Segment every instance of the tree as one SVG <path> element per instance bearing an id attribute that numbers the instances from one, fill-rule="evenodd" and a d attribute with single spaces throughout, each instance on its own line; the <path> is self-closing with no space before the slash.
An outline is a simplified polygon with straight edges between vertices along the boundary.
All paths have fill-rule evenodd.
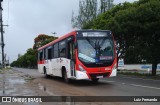
<path id="1" fill-rule="evenodd" d="M 43 34 L 38 35 L 35 39 L 34 38 L 35 44 L 33 46 L 33 48 L 29 48 L 24 55 L 22 55 L 18 54 L 18 58 L 17 60 L 12 62 L 11 65 L 12 66 L 20 67 L 31 68 L 37 68 L 37 53 L 38 55 L 37 49 L 42 46 L 58 38 L 56 37 L 50 36 Z"/>
<path id="2" fill-rule="evenodd" d="M 26 59 L 27 67 L 34 68 L 35 68 L 35 67 L 37 64 L 37 50 L 30 48 L 26 51 L 28 52 L 25 54 Z"/>
<path id="3" fill-rule="evenodd" d="M 101 14 L 111 9 L 114 5 L 113 4 L 113 0 L 100 0 L 100 14 Z"/>
<path id="4" fill-rule="evenodd" d="M 95 19 L 93 20 L 89 23 L 83 26 L 83 29 L 97 29 L 108 30 L 112 30 L 113 33 L 115 37 L 117 48 L 117 55 L 118 59 L 121 58 L 123 58 L 125 55 L 126 47 L 126 43 L 125 38 L 127 38 L 127 36 L 125 36 L 126 32 L 124 32 L 126 28 L 123 27 L 127 27 L 128 23 L 127 25 L 126 21 L 122 21 L 122 19 L 124 20 L 128 17 L 125 17 L 126 13 L 124 12 L 126 12 L 128 8 L 132 7 L 132 4 L 130 3 L 125 2 L 124 4 L 119 4 L 112 8 L 111 10 L 107 11 L 104 13 L 100 15 Z"/>
<path id="5" fill-rule="evenodd" d="M 93 20 L 97 18 L 97 16 L 109 10 L 113 7 L 113 0 L 99 0 L 101 1 L 97 0 L 80 0 L 79 3 L 79 12 L 77 16 L 74 16 L 74 12 L 72 12 L 72 17 L 71 21 L 72 25 L 73 28 L 77 28 L 82 29 L 85 25 L 89 23 Z"/>
<path id="6" fill-rule="evenodd" d="M 29 48 L 25 54 L 20 56 L 20 58 L 19 56 L 17 60 L 12 62 L 11 65 L 11 66 L 22 67 L 29 68 L 27 67 L 32 68 L 36 68 L 37 62 L 37 51 L 35 49 Z"/>
<path id="7" fill-rule="evenodd" d="M 96 18 L 97 14 L 97 0 L 80 0 L 79 3 L 79 12 L 78 16 L 74 17 L 74 13 L 72 13 L 72 20 L 71 18 L 72 27 L 75 28 L 76 27 L 82 29 L 80 28 L 84 25 L 82 24 L 87 24 L 87 22 L 91 21 L 91 20 Z"/>
<path id="8" fill-rule="evenodd" d="M 142 24 L 142 30 L 139 31 L 142 33 L 139 37 L 141 39 L 139 43 L 143 46 L 143 49 L 140 50 L 140 54 L 141 53 L 143 58 L 147 60 L 147 62 L 151 62 L 152 64 L 152 75 L 156 75 L 157 64 L 160 63 L 160 58 L 159 54 L 160 50 L 160 28 L 159 30 L 160 24 L 160 19 L 159 21 L 160 15 L 159 13 L 160 9 L 160 1 L 158 0 L 140 0 L 140 2 L 138 4 L 140 5 L 138 9 L 137 7 L 137 14 L 138 22 Z"/>
<path id="9" fill-rule="evenodd" d="M 160 55 L 159 57 L 160 47 L 160 33 L 159 29 L 160 25 L 160 19 L 159 21 L 160 15 L 159 13 L 160 9 L 160 1 L 158 0 L 140 0 L 140 1 L 132 3 L 125 3 L 116 5 L 115 7 L 108 11 L 102 14 L 92 21 L 84 26 L 83 28 L 87 29 L 87 28 L 112 30 L 114 34 L 117 44 L 118 49 L 117 50 L 119 56 L 120 58 L 122 54 L 125 58 L 125 62 L 130 63 L 141 63 L 144 61 L 149 62 L 147 63 L 152 63 L 152 75 L 156 75 L 156 69 L 157 65 L 160 61 Z"/>
<path id="10" fill-rule="evenodd" d="M 34 42 L 33 49 L 37 49 L 42 46 L 58 38 L 58 37 L 51 36 L 43 34 L 39 34 L 34 40 Z"/>

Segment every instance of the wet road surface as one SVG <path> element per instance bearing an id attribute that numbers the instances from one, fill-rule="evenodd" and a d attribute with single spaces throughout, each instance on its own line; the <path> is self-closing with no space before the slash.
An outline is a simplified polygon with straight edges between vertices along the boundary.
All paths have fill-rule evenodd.
<path id="1" fill-rule="evenodd" d="M 1 74 L 0 75 L 1 81 L 0 89 L 1 87 L 0 94 L 1 96 L 5 96 L 9 95 L 14 96 L 24 96 L 28 95 L 35 96 L 160 96 L 160 80 L 156 80 L 145 78 L 141 78 L 130 76 L 118 76 L 115 78 L 110 78 L 102 79 L 97 83 L 92 83 L 92 82 L 88 80 L 78 81 L 72 81 L 70 84 L 64 83 L 62 79 L 57 77 L 52 77 L 47 79 L 35 69 L 27 69 L 13 68 L 13 70 L 10 70 Z M 104 102 L 104 103 L 100 102 L 92 103 L 87 102 L 83 103 L 78 102 L 74 103 L 54 103 L 55 105 L 58 104 L 81 105 L 79 104 L 88 105 L 124 105 L 133 104 L 146 105 L 150 105 L 151 103 L 129 103 L 125 102 L 125 103 L 114 102 L 114 103 L 108 102 Z M 45 103 L 31 103 L 34 105 L 42 105 Z M 157 105 L 160 103 L 153 103 L 151 104 L 153 105 Z M 50 104 L 52 103 L 46 103 L 48 104 L 46 105 Z M 16 104 L 17 105 L 20 103 Z"/>

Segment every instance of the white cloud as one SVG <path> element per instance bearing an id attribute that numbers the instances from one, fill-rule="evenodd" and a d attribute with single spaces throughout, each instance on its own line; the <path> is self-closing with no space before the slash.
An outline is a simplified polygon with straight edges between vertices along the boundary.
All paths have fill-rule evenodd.
<path id="1" fill-rule="evenodd" d="M 78 4 L 79 0 L 4 0 L 3 3 L 3 18 L 4 24 L 8 24 L 10 26 L 7 28 L 5 27 L 6 34 L 5 32 L 4 36 L 4 38 L 6 46 L 5 47 L 5 51 L 9 57 L 10 57 L 11 61 L 16 60 L 18 53 L 23 54 L 25 53 L 27 49 L 32 47 L 34 43 L 34 39 L 37 35 L 42 33 L 51 35 L 52 32 L 56 32 L 58 34 L 55 36 L 60 36 L 69 32 L 72 31 L 71 22 L 71 18 L 72 10 L 77 11 L 78 11 Z M 115 3 L 123 2 L 126 0 L 115 0 Z M 9 19 L 8 16 L 8 3 L 9 5 Z M 135 0 L 131 0 L 129 1 L 133 1 Z"/>

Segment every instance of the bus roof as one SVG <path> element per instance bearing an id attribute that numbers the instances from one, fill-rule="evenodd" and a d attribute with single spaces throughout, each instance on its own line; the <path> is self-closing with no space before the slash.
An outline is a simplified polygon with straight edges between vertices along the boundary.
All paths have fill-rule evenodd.
<path id="1" fill-rule="evenodd" d="M 43 49 L 54 44 L 55 43 L 59 41 L 72 35 L 75 35 L 76 31 L 73 31 L 69 33 L 65 35 L 64 35 L 61 37 L 43 46 L 39 48 L 38 47 L 38 51 Z"/>
<path id="2" fill-rule="evenodd" d="M 55 43 L 61 41 L 61 40 L 73 35 L 76 35 L 76 32 L 83 32 L 83 31 L 87 32 L 96 31 L 102 32 L 111 31 L 109 30 L 94 30 L 91 29 L 87 30 L 76 30 L 64 35 L 61 37 L 43 46 L 39 48 L 38 47 L 38 51 L 43 49 L 54 44 Z"/>

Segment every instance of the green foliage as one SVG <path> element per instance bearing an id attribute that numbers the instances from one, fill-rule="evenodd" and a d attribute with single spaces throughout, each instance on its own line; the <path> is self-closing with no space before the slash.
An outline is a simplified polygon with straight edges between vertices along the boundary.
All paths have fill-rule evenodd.
<path id="1" fill-rule="evenodd" d="M 17 61 L 13 61 L 11 64 L 12 67 L 16 66 L 17 67 L 23 67 L 28 68 L 26 67 L 32 68 L 36 68 L 37 62 L 37 50 L 31 48 L 29 49 L 28 49 L 26 53 L 18 58 Z"/>
<path id="2" fill-rule="evenodd" d="M 51 36 L 43 34 L 41 34 L 37 36 L 34 40 L 34 42 L 33 49 L 37 49 L 46 44 L 58 38 L 58 37 Z"/>
<path id="3" fill-rule="evenodd" d="M 34 39 L 35 43 L 33 46 L 33 49 L 31 48 L 28 49 L 25 54 L 21 56 L 19 54 L 19 58 L 15 61 L 14 60 L 11 64 L 12 67 L 16 66 L 17 67 L 32 68 L 37 68 L 37 53 L 38 55 L 37 50 L 38 48 L 58 38 L 56 37 L 50 36 L 42 34 L 39 35 Z"/>
<path id="4" fill-rule="evenodd" d="M 41 46 L 45 45 L 54 40 L 58 38 L 56 37 L 51 37 L 45 40 L 46 41 L 41 42 Z"/>
<path id="5" fill-rule="evenodd" d="M 97 29 L 112 30 L 113 33 L 116 40 L 117 46 L 117 54 L 120 59 L 122 57 L 125 58 L 125 63 L 144 63 L 143 61 L 147 62 L 148 63 L 152 63 L 152 74 L 155 75 L 155 72 L 157 63 L 160 63 L 160 58 L 159 54 L 160 50 L 160 28 L 159 30 L 160 24 L 160 1 L 158 0 L 139 0 L 138 2 L 130 3 L 124 2 L 126 3 L 116 5 L 115 7 L 108 11 L 102 14 L 95 19 L 88 23 L 83 26 L 83 29 Z"/>
<path id="6" fill-rule="evenodd" d="M 123 58 L 124 56 L 126 41 L 125 43 L 125 38 L 128 37 L 128 39 L 131 37 L 127 36 L 125 36 L 126 32 L 128 32 L 128 30 L 126 30 L 126 27 L 128 27 L 128 23 L 131 24 L 129 20 L 127 24 L 126 18 L 127 19 L 132 18 L 131 16 L 129 17 L 125 16 L 128 15 L 129 15 L 133 12 L 130 11 L 134 11 L 132 9 L 134 6 L 130 3 L 126 2 L 123 4 L 119 4 L 114 7 L 110 10 L 98 16 L 97 19 L 92 20 L 89 24 L 84 25 L 83 29 L 97 29 L 108 30 L 112 30 L 114 34 L 116 41 L 117 45 L 117 49 L 119 57 L 119 58 Z M 131 8 L 129 11 L 128 8 Z M 132 30 L 131 28 L 130 30 Z"/>

